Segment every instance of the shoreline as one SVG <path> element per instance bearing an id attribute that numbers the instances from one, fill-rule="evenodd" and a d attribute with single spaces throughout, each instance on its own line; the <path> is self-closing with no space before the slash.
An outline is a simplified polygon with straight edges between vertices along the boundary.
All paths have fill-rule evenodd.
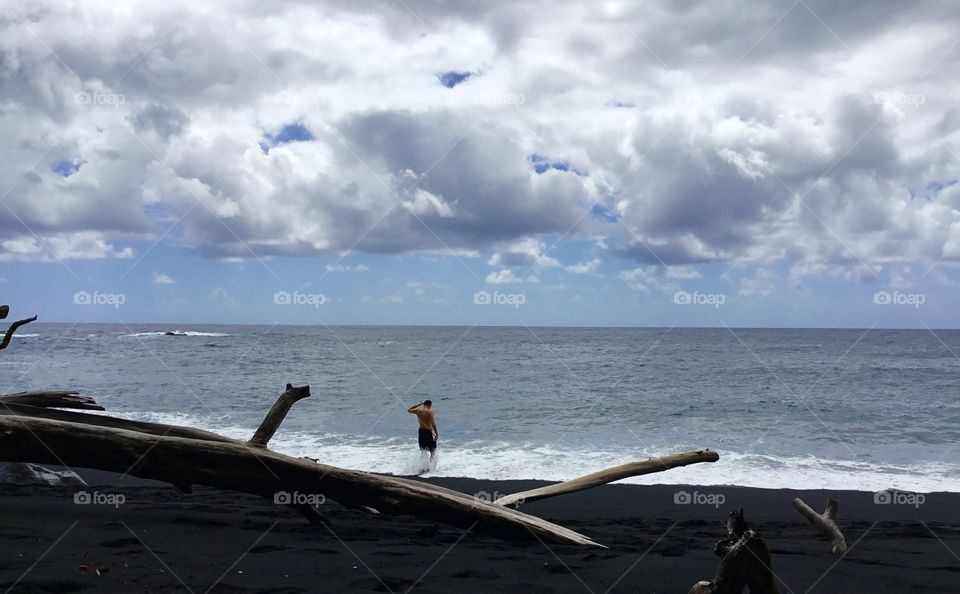
<path id="1" fill-rule="evenodd" d="M 255 592 L 373 591 L 488 592 L 492 590 L 550 592 L 600 591 L 631 592 L 686 592 L 695 582 L 713 578 L 718 562 L 711 549 L 725 533 L 724 523 L 730 510 L 745 507 L 747 521 L 766 538 L 782 591 L 851 592 L 875 588 L 885 592 L 946 592 L 960 581 L 960 493 L 930 493 L 920 506 L 874 503 L 872 492 L 663 485 L 615 484 L 522 505 L 521 509 L 595 538 L 609 549 L 509 543 L 407 516 L 372 515 L 327 501 L 321 507 L 329 526 L 312 526 L 286 507 L 261 498 L 199 487 L 189 496 L 169 486 L 128 477 L 118 484 L 112 474 L 81 470 L 91 484 L 86 490 L 126 495 L 121 506 L 74 504 L 73 493 L 83 488 L 0 485 L 0 519 L 4 564 L 0 564 L 0 584 L 6 591 L 29 569 L 13 592 L 124 591 L 172 591 Z M 851 548 L 842 560 L 790 504 L 797 495 L 819 512 L 830 497 L 839 500 L 838 522 Z M 545 481 L 426 478 L 421 480 L 470 494 L 494 497 L 549 484 Z M 679 491 L 715 496 L 711 504 L 677 504 L 674 499 Z"/>

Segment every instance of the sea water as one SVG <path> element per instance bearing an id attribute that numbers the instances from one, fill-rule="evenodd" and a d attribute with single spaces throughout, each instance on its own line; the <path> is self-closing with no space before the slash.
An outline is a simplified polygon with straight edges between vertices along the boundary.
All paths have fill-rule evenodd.
<path id="1" fill-rule="evenodd" d="M 718 450 L 722 460 L 631 479 L 626 482 L 875 490 L 960 491 L 960 331 L 895 330 L 698 329 L 265 326 L 65 325 L 34 323 L 0 357 L 0 392 L 70 387 L 95 398 L 112 414 L 128 418 L 201 427 L 234 437 L 249 438 L 286 383 L 311 385 L 312 396 L 296 404 L 270 444 L 275 450 L 344 467 L 396 474 L 561 480 L 633 460 L 698 448 Z M 426 399 L 433 401 L 441 436 L 436 466 L 424 465 L 417 444 L 417 421 L 405 409 Z"/>

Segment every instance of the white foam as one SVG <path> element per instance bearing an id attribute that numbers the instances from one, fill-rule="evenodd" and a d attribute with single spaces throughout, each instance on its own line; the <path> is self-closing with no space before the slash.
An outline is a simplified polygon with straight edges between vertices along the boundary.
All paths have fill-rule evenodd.
<path id="1" fill-rule="evenodd" d="M 24 333 L 22 334 L 13 334 L 14 338 L 34 338 L 42 336 L 39 334 Z"/>
<path id="2" fill-rule="evenodd" d="M 414 436 L 407 438 L 285 431 L 281 429 L 271 442 L 271 449 L 294 456 L 306 456 L 339 467 L 389 474 L 408 475 L 426 472 L 436 477 L 468 477 L 494 480 L 531 479 L 562 481 L 620 464 L 690 449 L 682 446 L 613 452 L 516 443 L 443 440 L 440 444 L 434 466 L 425 464 Z M 708 486 L 732 485 L 765 488 L 878 491 L 891 488 L 915 492 L 960 492 L 960 465 L 943 462 L 916 462 L 908 465 L 820 458 L 812 456 L 779 457 L 720 450 L 720 461 L 673 469 L 659 473 L 626 479 L 620 482 L 635 484 L 690 484 Z M 219 419 L 198 419 L 183 413 L 125 413 L 117 416 L 148 421 L 198 427 L 240 439 L 248 439 L 257 428 L 223 424 Z"/>

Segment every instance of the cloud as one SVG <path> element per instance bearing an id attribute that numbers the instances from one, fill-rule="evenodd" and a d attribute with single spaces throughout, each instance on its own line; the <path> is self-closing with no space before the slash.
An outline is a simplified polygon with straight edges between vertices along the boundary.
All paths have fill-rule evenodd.
<path id="1" fill-rule="evenodd" d="M 687 280 L 692 279 L 696 279 L 701 277 L 701 273 L 691 266 L 667 266 L 664 274 L 667 278 L 676 279 L 683 279 Z"/>
<path id="2" fill-rule="evenodd" d="M 524 280 L 517 276 L 509 269 L 501 269 L 500 271 L 489 273 L 485 279 L 488 284 L 509 284 L 522 283 Z"/>
<path id="3" fill-rule="evenodd" d="M 152 282 L 155 284 L 164 285 L 169 285 L 176 284 L 175 280 L 166 274 L 157 272 L 153 272 Z"/>
<path id="4" fill-rule="evenodd" d="M 594 274 L 600 263 L 599 259 L 595 258 L 589 261 L 567 266 L 566 270 L 574 274 Z"/>
<path id="5" fill-rule="evenodd" d="M 50 235 L 43 237 L 22 236 L 16 239 L 0 240 L 0 261 L 41 261 L 94 260 L 108 258 L 128 259 L 135 257 L 131 247 L 117 248 L 108 242 L 97 232 L 80 232 L 78 233 Z"/>
<path id="6" fill-rule="evenodd" d="M 496 247 L 495 252 L 488 261 L 488 265 L 496 267 L 557 267 L 561 264 L 555 259 L 546 254 L 547 247 L 545 243 L 533 237 L 527 237 L 516 241 L 503 243 Z"/>
<path id="7" fill-rule="evenodd" d="M 622 280 L 632 289 L 645 293 L 649 293 L 652 286 L 656 284 L 655 275 L 655 267 L 649 266 L 620 271 L 618 278 Z"/>
<path id="8" fill-rule="evenodd" d="M 350 265 L 346 265 L 339 263 L 330 264 L 326 265 L 326 270 L 329 272 L 364 272 L 368 270 L 367 266 L 363 264 Z"/>
<path id="9" fill-rule="evenodd" d="M 264 8 L 214 5 L 203 15 L 186 2 L 134 6 L 123 15 L 101 0 L 71 7 L 44 0 L 1 24 L 0 56 L 15 67 L 0 69 L 2 189 L 0 260 L 130 258 L 134 241 L 184 246 L 207 258 L 304 257 L 344 252 L 490 254 L 489 265 L 498 269 L 560 266 L 546 245 L 603 236 L 602 258 L 629 258 L 639 267 L 689 267 L 712 261 L 791 270 L 791 281 L 841 267 L 867 274 L 906 263 L 960 262 L 960 200 L 950 186 L 928 194 L 927 187 L 957 179 L 958 92 L 960 54 L 951 50 L 960 19 L 950 3 L 930 0 L 905 8 L 891 0 L 840 2 L 813 0 L 789 8 L 772 2 L 640 5 L 575 1 L 547 8 L 541 1 L 453 3 L 408 0 L 409 10 L 374 11 L 352 2 L 330 0 L 321 6 L 292 2 Z"/>

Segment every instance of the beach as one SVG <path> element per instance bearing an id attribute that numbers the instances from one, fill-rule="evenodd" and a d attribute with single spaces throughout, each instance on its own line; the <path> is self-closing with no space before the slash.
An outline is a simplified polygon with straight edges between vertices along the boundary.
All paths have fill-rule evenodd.
<path id="1" fill-rule="evenodd" d="M 328 499 L 320 506 L 327 524 L 312 525 L 286 507 L 261 498 L 199 487 L 190 495 L 157 483 L 80 470 L 89 487 L 0 486 L 0 529 L 3 533 L 0 572 L 0 588 L 14 592 L 264 592 L 283 593 L 365 591 L 382 592 L 602 592 L 685 593 L 696 581 L 712 579 L 718 563 L 712 547 L 727 532 L 724 524 L 731 509 L 744 507 L 748 523 L 766 539 L 781 592 L 953 592 L 960 581 L 960 493 L 928 493 L 920 504 L 876 503 L 875 493 L 866 492 L 679 485 L 611 485 L 526 504 L 520 510 L 575 529 L 605 545 L 607 549 L 549 545 L 536 541 L 514 544 L 413 517 L 382 515 L 347 509 Z M 844 557 L 830 553 L 830 546 L 790 505 L 797 496 L 820 512 L 829 497 L 839 501 L 838 523 L 851 547 Z M 542 481 L 495 481 L 460 478 L 427 478 L 429 482 L 481 497 L 497 496 L 541 486 Z M 74 503 L 78 490 L 88 494 L 92 503 Z"/>

